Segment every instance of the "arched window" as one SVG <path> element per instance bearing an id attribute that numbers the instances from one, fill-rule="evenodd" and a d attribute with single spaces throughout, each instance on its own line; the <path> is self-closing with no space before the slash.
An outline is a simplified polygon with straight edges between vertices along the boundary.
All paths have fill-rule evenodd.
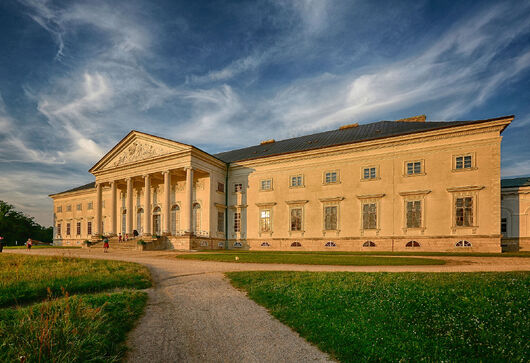
<path id="1" fill-rule="evenodd" d="M 420 244 L 416 241 L 409 241 L 408 243 L 407 241 L 406 247 L 414 248 L 415 247 L 420 247 Z"/>
<path id="2" fill-rule="evenodd" d="M 200 242 L 200 246 L 203 247 L 209 247 L 209 245 L 208 241 L 204 240 Z"/>
<path id="3" fill-rule="evenodd" d="M 240 242 L 234 242 L 233 246 L 236 248 L 240 248 L 242 247 L 242 243 Z"/>
<path id="4" fill-rule="evenodd" d="M 175 236 L 180 229 L 180 207 L 177 205 L 173 205 L 171 209 L 171 234 Z"/>
<path id="5" fill-rule="evenodd" d="M 153 209 L 153 214 L 152 219 L 153 217 L 153 223 L 152 225 L 154 234 L 159 235 L 161 234 L 161 210 L 158 206 Z"/>
<path id="6" fill-rule="evenodd" d="M 325 247 L 336 247 L 336 243 L 332 241 L 328 241 L 325 245 Z"/>
<path id="7" fill-rule="evenodd" d="M 291 247 L 300 247 L 302 246 L 300 242 L 296 241 L 291 243 Z"/>
<path id="8" fill-rule="evenodd" d="M 193 231 L 196 233 L 200 232 L 201 228 L 201 207 L 199 203 L 194 203 L 193 208 Z"/>
<path id="9" fill-rule="evenodd" d="M 458 241 L 455 245 L 455 247 L 472 247 L 472 245 L 469 241 L 465 240 L 462 240 Z"/>
<path id="10" fill-rule="evenodd" d="M 262 242 L 261 245 L 261 247 L 270 247 L 270 244 L 267 242 Z"/>
<path id="11" fill-rule="evenodd" d="M 218 247 L 223 248 L 224 246 L 224 242 L 218 242 Z"/>
<path id="12" fill-rule="evenodd" d="M 376 244 L 372 241 L 367 241 L 363 243 L 363 247 L 376 247 Z"/>

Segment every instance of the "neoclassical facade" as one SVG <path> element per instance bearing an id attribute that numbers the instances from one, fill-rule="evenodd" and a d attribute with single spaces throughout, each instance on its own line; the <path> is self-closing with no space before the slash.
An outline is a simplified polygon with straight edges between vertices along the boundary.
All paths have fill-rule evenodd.
<path id="1" fill-rule="evenodd" d="M 507 179 L 501 181 L 501 228 L 503 249 L 509 251 L 530 251 L 530 177 L 521 178 Z"/>
<path id="2" fill-rule="evenodd" d="M 513 116 L 471 121 L 426 122 L 424 115 L 395 121 L 382 121 L 364 125 L 350 124 L 335 130 L 279 141 L 267 140 L 258 145 L 212 155 L 193 146 L 133 130 L 89 170 L 95 176 L 95 182 L 51 196 L 54 202 L 55 244 L 80 244 L 83 240 L 120 234 L 132 236 L 135 230 L 146 240 L 164 240 L 168 248 L 183 249 L 319 250 L 370 251 L 501 251 L 501 200 L 500 159 L 502 132 L 513 120 Z"/>

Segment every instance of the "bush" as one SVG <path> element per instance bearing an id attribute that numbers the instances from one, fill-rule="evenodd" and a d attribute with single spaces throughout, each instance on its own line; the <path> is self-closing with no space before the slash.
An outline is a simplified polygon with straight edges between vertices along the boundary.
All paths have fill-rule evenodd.
<path id="1" fill-rule="evenodd" d="M 142 239 L 141 239 L 137 241 L 137 244 L 140 245 L 146 245 L 147 243 Z"/>

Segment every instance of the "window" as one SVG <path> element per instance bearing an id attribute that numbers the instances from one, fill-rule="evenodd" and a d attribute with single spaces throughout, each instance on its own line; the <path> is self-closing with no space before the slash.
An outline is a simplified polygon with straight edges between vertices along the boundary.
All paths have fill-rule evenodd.
<path id="1" fill-rule="evenodd" d="M 61 223 L 57 224 L 57 235 L 60 236 L 61 234 L 61 224 L 59 224 Z"/>
<path id="2" fill-rule="evenodd" d="M 217 216 L 217 231 L 220 232 L 224 232 L 224 211 L 218 211 Z"/>
<path id="3" fill-rule="evenodd" d="M 336 243 L 332 241 L 328 241 L 325 245 L 325 247 L 337 247 Z"/>
<path id="4" fill-rule="evenodd" d="M 456 198 L 456 203 L 455 207 L 456 209 L 456 226 L 466 227 L 473 226 L 473 197 L 463 197 L 461 198 Z"/>
<path id="5" fill-rule="evenodd" d="M 420 244 L 416 241 L 410 241 L 406 243 L 406 247 L 409 248 L 413 248 L 420 247 Z"/>
<path id="6" fill-rule="evenodd" d="M 455 247 L 472 247 L 472 245 L 469 241 L 463 240 L 459 241 L 455 244 Z"/>
<path id="7" fill-rule="evenodd" d="M 171 233 L 175 235 L 178 233 L 176 232 L 180 230 L 180 207 L 177 205 L 173 205 L 171 209 Z"/>
<path id="8" fill-rule="evenodd" d="M 240 232 L 241 230 L 241 213 L 239 212 L 235 212 L 234 215 L 234 232 Z"/>
<path id="9" fill-rule="evenodd" d="M 58 206 L 57 208 L 57 212 L 62 212 L 62 206 Z"/>
<path id="10" fill-rule="evenodd" d="M 302 175 L 298 175 L 294 176 L 291 176 L 290 179 L 290 187 L 299 187 L 303 186 L 303 179 Z"/>
<path id="11" fill-rule="evenodd" d="M 291 245 L 291 247 L 300 247 L 302 246 L 300 242 L 294 241 L 296 242 L 292 242 Z"/>
<path id="12" fill-rule="evenodd" d="M 260 181 L 260 190 L 272 190 L 272 179 L 265 179 Z"/>
<path id="13" fill-rule="evenodd" d="M 506 234 L 507 232 L 507 218 L 501 218 L 501 233 L 502 233 Z"/>
<path id="14" fill-rule="evenodd" d="M 67 205 L 66 210 L 68 212 L 72 211 L 71 210 L 71 205 Z"/>
<path id="15" fill-rule="evenodd" d="M 218 242 L 218 247 L 223 248 L 224 247 L 224 243 L 222 242 Z"/>
<path id="16" fill-rule="evenodd" d="M 270 232 L 271 230 L 271 211 L 269 210 L 261 210 L 260 213 L 260 232 Z"/>
<path id="17" fill-rule="evenodd" d="M 71 230 L 71 226 L 70 223 L 67 223 L 66 230 L 66 234 L 69 235 L 70 235 Z"/>
<path id="18" fill-rule="evenodd" d="M 93 208 L 93 202 L 88 202 L 87 207 L 88 210 L 92 210 Z"/>
<path id="19" fill-rule="evenodd" d="M 267 242 L 262 242 L 260 246 L 263 247 L 270 247 L 270 244 Z"/>
<path id="20" fill-rule="evenodd" d="M 302 208 L 293 208 L 291 209 L 290 218 L 291 218 L 290 225 L 290 230 L 293 231 L 301 231 L 302 229 Z"/>
<path id="21" fill-rule="evenodd" d="M 337 230 L 338 210 L 338 206 L 327 206 L 325 207 L 324 208 L 324 229 L 327 230 Z"/>
<path id="22" fill-rule="evenodd" d="M 365 180 L 376 179 L 377 176 L 376 167 L 369 167 L 367 168 L 363 168 L 363 179 Z"/>
<path id="23" fill-rule="evenodd" d="M 209 247 L 209 245 L 208 241 L 204 240 L 200 241 L 200 246 L 203 247 Z"/>
<path id="24" fill-rule="evenodd" d="M 243 184 L 241 183 L 235 183 L 234 186 L 234 192 L 237 193 L 242 192 L 243 188 Z"/>
<path id="25" fill-rule="evenodd" d="M 376 247 L 376 244 L 372 241 L 367 241 L 363 243 L 363 247 Z"/>
<path id="26" fill-rule="evenodd" d="M 325 173 L 325 177 L 324 180 L 325 184 L 330 184 L 337 183 L 338 181 L 338 175 L 337 171 L 331 171 Z"/>
<path id="27" fill-rule="evenodd" d="M 422 173 L 422 162 L 420 161 L 415 161 L 413 162 L 407 162 L 406 167 L 406 171 L 407 175 L 417 175 Z"/>
<path id="28" fill-rule="evenodd" d="M 472 155 L 466 155 L 462 156 L 457 156 L 455 159 L 455 169 L 459 170 L 470 169 L 472 168 Z"/>
<path id="29" fill-rule="evenodd" d="M 415 200 L 413 201 L 407 201 L 406 204 L 406 210 L 407 228 L 420 228 L 421 226 L 421 201 L 419 200 Z"/>
<path id="30" fill-rule="evenodd" d="M 363 229 L 377 229 L 377 204 L 375 203 L 367 203 L 363 204 Z"/>
<path id="31" fill-rule="evenodd" d="M 87 233 L 88 235 L 92 235 L 92 223 L 93 222 L 89 221 L 87 223 Z"/>
<path id="32" fill-rule="evenodd" d="M 79 211 L 83 210 L 82 209 L 82 204 L 77 204 L 76 206 L 76 210 Z"/>
<path id="33" fill-rule="evenodd" d="M 224 188 L 224 183 L 218 182 L 217 187 L 217 191 L 223 193 L 224 193 L 225 187 Z"/>
<path id="34" fill-rule="evenodd" d="M 240 248 L 242 247 L 242 243 L 240 242 L 234 242 L 233 246 L 236 248 Z"/>

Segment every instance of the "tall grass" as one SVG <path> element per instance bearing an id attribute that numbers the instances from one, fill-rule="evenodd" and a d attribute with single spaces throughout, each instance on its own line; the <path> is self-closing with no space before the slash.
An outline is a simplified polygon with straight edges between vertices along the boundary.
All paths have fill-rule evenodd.
<path id="1" fill-rule="evenodd" d="M 0 308 L 8 306 L 42 300 L 51 292 L 51 296 L 60 296 L 63 289 L 71 294 L 78 293 L 93 293 L 115 288 L 146 288 L 152 285 L 147 268 L 138 264 L 118 261 L 80 259 L 63 257 L 34 256 L 15 254 L 1 254 L 0 259 Z"/>

